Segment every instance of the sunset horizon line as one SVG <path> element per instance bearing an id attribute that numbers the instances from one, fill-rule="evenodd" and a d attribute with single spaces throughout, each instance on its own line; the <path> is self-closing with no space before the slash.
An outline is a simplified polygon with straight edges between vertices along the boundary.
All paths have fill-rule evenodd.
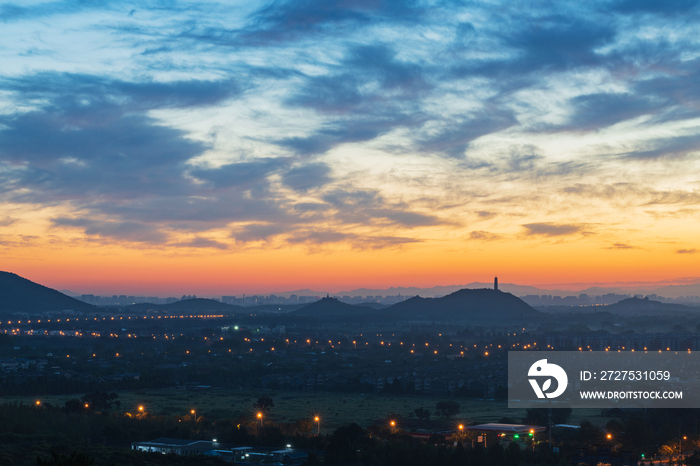
<path id="1" fill-rule="evenodd" d="M 163 288 L 163 284 L 152 284 L 151 291 L 144 291 L 149 288 L 147 284 L 139 290 L 130 290 L 128 285 L 119 290 L 100 289 L 77 284 L 66 286 L 39 281 L 15 271 L 7 270 L 6 273 L 11 273 L 44 286 L 58 290 L 65 294 L 110 296 L 123 295 L 134 296 L 138 295 L 164 297 L 168 295 L 190 296 L 194 295 L 204 298 L 228 296 L 283 295 L 304 291 L 321 295 L 328 293 L 336 295 L 364 290 L 371 291 L 386 291 L 408 289 L 428 290 L 457 288 L 462 289 L 477 289 L 475 285 L 485 288 L 493 287 L 493 276 L 490 280 L 474 280 L 462 283 L 452 282 L 443 282 L 443 284 L 395 284 L 391 285 L 379 284 L 374 285 L 366 284 L 325 286 L 320 284 L 313 284 L 290 286 L 261 285 L 248 287 L 245 290 L 234 285 L 228 289 L 218 288 L 218 292 L 211 290 L 197 291 L 198 285 L 184 286 L 177 292 L 172 288 Z M 637 281 L 546 283 L 506 281 L 499 277 L 499 289 L 507 292 L 509 287 L 533 288 L 541 291 L 579 293 L 593 288 L 626 290 L 630 292 L 657 288 L 700 285 L 700 277 L 678 277 L 680 278 L 652 281 Z"/>

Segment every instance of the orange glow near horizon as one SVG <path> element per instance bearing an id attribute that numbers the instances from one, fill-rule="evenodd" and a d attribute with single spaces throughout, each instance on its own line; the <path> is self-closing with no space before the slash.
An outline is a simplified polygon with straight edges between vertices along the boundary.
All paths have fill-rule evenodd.
<path id="1" fill-rule="evenodd" d="M 357 288 L 382 288 L 406 286 L 427 287 L 491 281 L 494 276 L 501 276 L 501 283 L 538 286 L 544 288 L 570 283 L 581 289 L 588 284 L 624 285 L 631 282 L 679 284 L 696 274 L 696 258 L 694 254 L 677 254 L 664 244 L 632 249 L 619 250 L 602 247 L 600 241 L 586 240 L 555 243 L 549 238 L 545 240 L 528 239 L 490 244 L 482 250 L 457 241 L 444 244 L 432 241 L 379 250 L 355 250 L 339 248 L 334 250 L 311 251 L 301 246 L 261 249 L 250 251 L 191 251 L 187 254 L 157 249 L 138 249 L 109 245 L 100 247 L 75 245 L 58 249 L 34 248 L 13 251 L 4 261 L 3 269 L 50 287 L 83 293 L 104 294 L 208 295 L 277 292 L 299 289 L 345 291 Z"/>
<path id="2" fill-rule="evenodd" d="M 577 2 L 565 16 L 545 1 L 523 8 L 520 2 L 451 4 L 423 11 L 398 5 L 394 14 L 348 2 L 324 3 L 324 15 L 307 11 L 303 2 L 290 2 L 270 17 L 271 9 L 254 4 L 228 9 L 208 1 L 186 10 L 167 2 L 144 2 L 139 9 L 139 40 L 110 7 L 54 9 L 33 1 L 32 14 L 17 14 L 0 29 L 3 83 L 0 104 L 0 268 L 56 290 L 104 296 L 214 297 L 311 291 L 338 294 L 359 289 L 426 288 L 499 282 L 571 294 L 596 286 L 652 295 L 665 285 L 693 284 L 669 297 L 700 295 L 700 140 L 697 87 L 691 74 L 697 62 L 695 29 L 688 26 L 695 2 L 680 2 L 673 15 L 643 14 L 644 8 L 611 8 L 601 2 Z M 164 32 L 184 24 L 215 28 L 236 24 L 228 33 L 241 46 Z M 593 40 L 581 41 L 579 29 L 569 24 L 574 16 L 601 25 Z M 465 27 L 467 18 L 479 18 L 479 39 L 468 38 Z M 287 73 L 258 73 L 266 62 Z M 258 40 L 275 29 L 285 41 Z M 403 18 L 408 13 L 420 34 L 409 31 Z M 562 37 L 563 49 L 541 38 Z M 372 20 L 346 22 L 358 13 Z"/>
<path id="3" fill-rule="evenodd" d="M 613 213 L 601 214 L 601 224 L 586 224 L 585 231 L 563 235 L 525 234 L 522 219 L 477 227 L 499 232 L 499 238 L 484 240 L 468 239 L 470 228 L 457 224 L 434 231 L 424 228 L 395 231 L 389 227 L 385 234 L 410 238 L 416 242 L 374 249 L 371 244 L 363 249 L 345 242 L 332 243 L 315 247 L 304 244 L 290 244 L 281 239 L 221 249 L 176 247 L 165 244 L 148 245 L 99 239 L 47 226 L 40 218 L 9 226 L 18 242 L 0 245 L 3 256 L 3 269 L 52 288 L 103 295 L 120 294 L 175 296 L 194 294 L 205 296 L 283 292 L 300 289 L 337 292 L 361 288 L 420 287 L 446 286 L 491 281 L 495 275 L 501 277 L 501 282 L 544 288 L 583 289 L 589 286 L 623 286 L 637 283 L 682 284 L 697 280 L 696 221 L 687 217 L 673 218 L 662 222 L 630 220 L 618 229 L 613 228 Z M 21 235 L 31 235 L 32 240 L 20 241 Z M 536 221 L 539 217 L 533 212 L 530 221 Z"/>

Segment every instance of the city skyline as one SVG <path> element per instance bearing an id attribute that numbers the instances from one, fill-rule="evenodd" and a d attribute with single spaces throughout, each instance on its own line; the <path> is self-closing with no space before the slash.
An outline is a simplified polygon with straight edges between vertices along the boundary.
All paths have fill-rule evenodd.
<path id="1" fill-rule="evenodd" d="M 201 294 L 194 293 L 190 290 L 171 290 L 167 297 L 178 299 L 193 296 L 223 300 L 233 297 L 265 297 L 274 296 L 287 298 L 294 296 L 309 298 L 320 298 L 328 294 L 335 297 L 358 297 L 375 296 L 379 298 L 410 297 L 418 295 L 424 297 L 439 297 L 463 289 L 490 288 L 494 285 L 487 282 L 472 282 L 463 284 L 441 285 L 430 287 L 395 286 L 387 288 L 323 289 L 312 289 L 306 288 L 281 290 L 267 289 L 250 289 L 235 293 L 229 293 L 230 289 L 223 289 L 218 293 Z M 546 296 L 571 297 L 587 296 L 591 299 L 605 295 L 626 296 L 640 296 L 651 295 L 652 299 L 662 298 L 673 299 L 688 299 L 692 302 L 700 301 L 700 283 L 689 282 L 679 285 L 657 282 L 659 283 L 619 283 L 615 286 L 598 286 L 591 284 L 583 288 L 581 283 L 578 287 L 539 287 L 514 283 L 501 283 L 501 291 L 508 292 L 520 297 Z M 68 295 L 76 297 L 86 294 L 106 298 L 114 297 L 139 296 L 139 293 L 110 292 L 82 293 L 75 290 L 60 290 Z M 155 293 L 141 293 L 142 297 L 153 297 L 164 299 L 166 297 Z"/>
<path id="2" fill-rule="evenodd" d="M 696 8 L 692 2 L 592 2 L 584 5 L 432 2 L 308 2 L 242 2 L 232 5 L 187 2 L 47 3 L 0 4 L 0 42 L 0 247 L 3 269 L 55 288 L 94 293 L 114 290 L 165 295 L 176 289 L 207 295 L 307 288 L 333 290 L 403 286 L 427 287 L 477 281 L 498 275 L 524 285 L 647 283 L 697 283 L 700 147 Z"/>

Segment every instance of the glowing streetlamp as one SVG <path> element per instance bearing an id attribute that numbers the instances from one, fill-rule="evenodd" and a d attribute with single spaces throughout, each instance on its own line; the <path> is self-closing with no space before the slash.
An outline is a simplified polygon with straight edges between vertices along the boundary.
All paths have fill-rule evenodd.
<path id="1" fill-rule="evenodd" d="M 40 400 L 36 400 L 35 403 L 36 406 L 40 406 L 41 405 L 41 401 Z"/>
<path id="2" fill-rule="evenodd" d="M 193 417 L 195 424 L 197 420 L 196 411 L 193 409 L 190 411 L 193 416 Z"/>
<path id="3" fill-rule="evenodd" d="M 138 407 L 138 411 L 141 413 L 145 412 L 144 411 L 144 407 L 143 405 L 139 405 Z"/>
<path id="4" fill-rule="evenodd" d="M 317 435 L 320 435 L 320 418 L 319 416 L 315 416 L 313 421 L 317 423 Z"/>
<path id="5" fill-rule="evenodd" d="M 260 428 L 262 428 L 263 417 L 263 413 L 260 411 L 259 410 L 256 414 L 257 419 L 259 419 L 260 423 Z"/>
<path id="6" fill-rule="evenodd" d="M 395 433 L 396 420 L 391 420 L 390 423 L 392 434 Z"/>
<path id="7" fill-rule="evenodd" d="M 683 440 L 687 440 L 687 436 L 683 436 L 682 438 L 679 438 L 679 446 L 680 456 L 681 466 L 683 463 L 683 457 L 682 446 L 682 442 Z"/>

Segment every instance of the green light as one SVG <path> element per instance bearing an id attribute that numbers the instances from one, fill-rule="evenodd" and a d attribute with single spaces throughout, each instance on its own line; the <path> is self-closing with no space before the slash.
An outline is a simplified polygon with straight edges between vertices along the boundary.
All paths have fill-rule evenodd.
<path id="1" fill-rule="evenodd" d="M 515 439 L 516 437 L 516 439 L 520 437 L 519 434 L 515 434 L 514 437 Z"/>
<path id="2" fill-rule="evenodd" d="M 645 454 L 643 452 L 641 455 L 641 458 L 645 458 Z"/>
<path id="3" fill-rule="evenodd" d="M 531 437 L 534 435 L 531 433 L 529 433 L 529 436 Z"/>

